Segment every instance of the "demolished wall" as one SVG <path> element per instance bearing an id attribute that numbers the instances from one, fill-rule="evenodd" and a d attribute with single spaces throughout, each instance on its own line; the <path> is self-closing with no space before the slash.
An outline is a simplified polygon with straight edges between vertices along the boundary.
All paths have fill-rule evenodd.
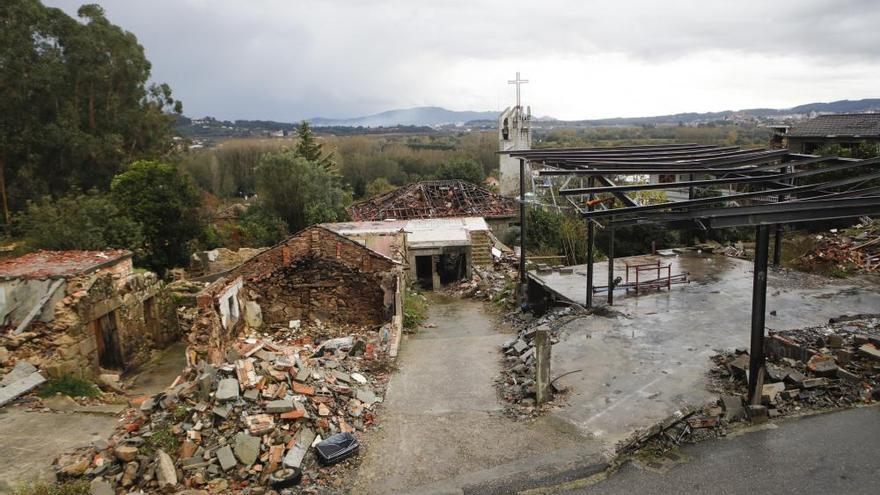
<path id="1" fill-rule="evenodd" d="M 118 351 L 123 370 L 135 367 L 148 360 L 151 349 L 163 347 L 178 338 L 179 334 L 174 306 L 162 283 L 153 273 L 133 274 L 123 277 L 114 271 L 104 271 L 70 278 L 66 282 L 64 296 L 54 305 L 52 321 L 48 322 L 36 322 L 26 331 L 19 334 L 8 333 L 4 336 L 2 345 L 8 349 L 16 359 L 24 359 L 53 376 L 72 374 L 80 376 L 92 376 L 100 372 L 100 344 L 94 322 L 102 317 L 112 318 L 115 324 L 119 346 Z"/>
<path id="2" fill-rule="evenodd" d="M 262 325 L 284 327 L 292 320 L 307 322 L 330 322 L 342 325 L 378 325 L 391 321 L 398 330 L 402 322 L 400 297 L 401 271 L 399 264 L 323 227 L 315 226 L 307 229 L 242 264 L 227 275 L 209 285 L 199 296 L 195 315 L 187 315 L 185 319 L 192 322 L 188 338 L 191 363 L 204 359 L 212 363 L 221 362 L 227 349 L 241 333 Z M 234 325 L 228 325 L 223 313 L 230 307 L 235 307 L 241 317 L 236 319 Z M 234 301 L 230 301 L 230 290 L 235 288 Z"/>

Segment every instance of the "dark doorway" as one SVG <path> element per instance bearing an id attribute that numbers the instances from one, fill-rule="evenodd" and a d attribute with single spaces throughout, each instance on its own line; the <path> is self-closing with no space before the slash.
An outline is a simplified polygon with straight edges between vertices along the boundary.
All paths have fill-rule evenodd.
<path id="1" fill-rule="evenodd" d="M 97 319 L 94 323 L 96 335 L 99 363 L 102 368 L 120 370 L 124 368 L 115 313 L 111 311 L 105 315 Z"/>
<path id="2" fill-rule="evenodd" d="M 441 284 L 449 284 L 466 278 L 466 255 L 463 253 L 451 253 L 449 254 L 444 254 L 440 256 L 438 269 Z"/>
<path id="3" fill-rule="evenodd" d="M 416 280 L 421 288 L 429 290 L 433 289 L 433 283 L 432 256 L 428 255 L 428 256 L 415 256 Z"/>

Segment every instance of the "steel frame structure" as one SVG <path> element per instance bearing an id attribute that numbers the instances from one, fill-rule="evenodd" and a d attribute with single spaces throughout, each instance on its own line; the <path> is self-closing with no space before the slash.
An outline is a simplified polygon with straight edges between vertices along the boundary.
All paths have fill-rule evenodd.
<path id="1" fill-rule="evenodd" d="M 864 160 L 824 157 L 792 153 L 787 150 L 743 149 L 690 143 L 686 144 L 625 146 L 606 148 L 583 148 L 528 150 L 512 152 L 512 156 L 520 159 L 520 251 L 520 280 L 523 293 L 527 289 L 526 276 L 525 170 L 527 161 L 542 166 L 538 176 L 586 176 L 589 180 L 589 187 L 560 189 L 560 196 L 589 198 L 586 208 L 576 208 L 588 223 L 588 245 L 586 301 L 587 309 L 592 307 L 594 230 L 599 221 L 605 220 L 610 233 L 608 255 L 608 304 L 613 304 L 614 233 L 616 228 L 632 225 L 659 224 L 682 229 L 706 229 L 751 226 L 756 228 L 756 250 L 752 300 L 749 401 L 760 400 L 760 391 L 756 390 L 764 367 L 764 332 L 770 228 L 774 226 L 775 234 L 773 262 L 778 266 L 783 224 L 880 215 L 880 157 Z M 642 205 L 626 195 L 631 191 L 688 189 L 688 200 Z M 695 198 L 695 188 L 720 186 L 742 186 L 750 189 L 726 196 Z M 653 175 L 676 174 L 675 181 L 652 184 L 616 184 L 620 177 Z M 612 194 L 625 206 L 617 207 L 593 200 L 601 194 Z M 774 197 L 776 202 L 766 204 L 739 204 L 762 197 Z M 846 173 L 849 177 L 822 179 L 828 173 Z M 679 182 L 677 175 L 688 174 L 689 180 Z M 806 178 L 813 179 L 810 183 L 797 183 Z"/>

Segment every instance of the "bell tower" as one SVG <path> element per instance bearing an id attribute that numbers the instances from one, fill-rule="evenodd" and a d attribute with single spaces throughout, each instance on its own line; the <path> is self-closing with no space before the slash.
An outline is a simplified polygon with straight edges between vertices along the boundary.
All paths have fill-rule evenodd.
<path id="1" fill-rule="evenodd" d="M 531 149 L 531 130 L 530 126 L 531 114 L 529 107 L 523 107 L 521 103 L 521 85 L 529 82 L 521 78 L 518 71 L 514 80 L 510 80 L 507 84 L 516 85 L 516 105 L 505 109 L 500 115 L 498 121 L 498 132 L 499 152 L 527 150 Z M 500 193 L 505 196 L 519 196 L 519 160 L 502 152 L 499 156 L 500 180 Z"/>

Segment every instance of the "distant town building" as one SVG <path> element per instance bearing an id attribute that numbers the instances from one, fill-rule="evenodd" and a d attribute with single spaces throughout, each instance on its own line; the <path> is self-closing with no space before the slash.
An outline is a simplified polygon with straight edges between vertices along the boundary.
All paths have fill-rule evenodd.
<path id="1" fill-rule="evenodd" d="M 531 149 L 531 112 L 529 107 L 522 107 L 520 99 L 520 85 L 529 81 L 520 79 L 519 72 L 516 78 L 508 83 L 516 85 L 516 105 L 505 109 L 498 118 L 498 129 L 499 151 L 504 152 L 527 150 Z M 502 152 L 499 156 L 500 178 L 500 193 L 505 196 L 519 196 L 519 159 L 514 158 Z"/>
<path id="2" fill-rule="evenodd" d="M 775 133 L 782 132 L 781 136 L 786 147 L 796 153 L 813 153 L 823 147 L 836 144 L 845 148 L 854 147 L 864 142 L 873 143 L 880 143 L 880 113 L 863 113 L 859 114 L 833 114 L 821 115 L 809 120 L 794 124 L 786 130 L 780 127 L 774 128 Z"/>

